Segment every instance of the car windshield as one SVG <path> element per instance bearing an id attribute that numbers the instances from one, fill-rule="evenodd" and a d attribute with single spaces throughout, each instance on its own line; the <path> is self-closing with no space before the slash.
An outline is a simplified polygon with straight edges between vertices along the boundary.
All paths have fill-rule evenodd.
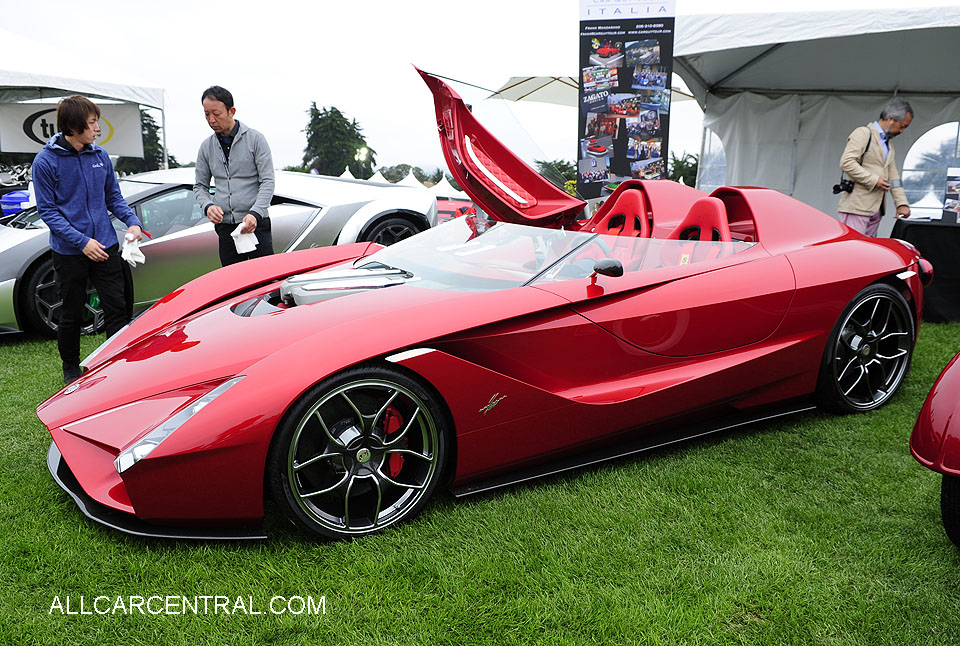
<path id="1" fill-rule="evenodd" d="M 6 225 L 17 228 L 28 228 L 45 227 L 35 206 L 21 211 Z M 120 190 L 125 200 L 130 201 L 132 197 L 152 188 L 159 186 L 157 183 L 138 181 L 120 180 L 119 184 Z"/>
<path id="2" fill-rule="evenodd" d="M 583 278 L 591 275 L 598 260 L 608 258 L 616 259 L 627 273 L 680 265 L 692 265 L 721 259 L 750 248 L 754 243 L 740 242 L 704 242 L 640 238 L 551 229 L 491 221 L 482 216 L 466 216 L 447 222 L 356 261 L 356 267 L 368 269 L 383 267 L 402 269 L 417 278 L 408 284 L 426 288 L 466 291 L 490 291 L 543 283 Z"/>

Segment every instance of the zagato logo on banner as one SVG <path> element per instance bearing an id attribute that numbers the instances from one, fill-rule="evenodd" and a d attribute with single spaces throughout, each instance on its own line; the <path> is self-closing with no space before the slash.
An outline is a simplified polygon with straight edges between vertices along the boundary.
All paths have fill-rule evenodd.
<path id="1" fill-rule="evenodd" d="M 42 104 L 0 104 L 0 152 L 18 152 L 25 153 L 38 152 L 57 131 L 56 122 L 56 107 Z M 100 134 L 95 142 L 106 149 L 109 154 L 122 156 L 143 157 L 141 126 L 138 106 L 109 104 L 101 105 Z"/>

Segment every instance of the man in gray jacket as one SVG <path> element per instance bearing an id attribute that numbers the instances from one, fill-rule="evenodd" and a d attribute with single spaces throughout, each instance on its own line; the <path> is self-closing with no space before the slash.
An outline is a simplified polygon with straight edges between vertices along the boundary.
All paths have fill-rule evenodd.
<path id="1" fill-rule="evenodd" d="M 271 152 L 264 136 L 236 120 L 232 94 L 222 87 L 212 86 L 204 91 L 201 98 L 206 119 L 214 134 L 202 143 L 197 158 L 194 189 L 195 197 L 209 220 L 214 223 L 219 240 L 219 254 L 222 266 L 273 253 L 272 238 L 268 209 L 273 196 L 275 180 Z M 255 233 L 258 243 L 256 250 L 239 254 L 232 233 L 242 224 L 241 233 Z M 210 196 L 211 176 L 215 181 L 215 194 Z"/>

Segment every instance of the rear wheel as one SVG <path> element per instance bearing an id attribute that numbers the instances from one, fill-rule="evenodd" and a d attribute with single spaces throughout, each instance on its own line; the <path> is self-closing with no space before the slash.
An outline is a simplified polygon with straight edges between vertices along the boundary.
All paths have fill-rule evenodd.
<path id="1" fill-rule="evenodd" d="M 52 258 L 47 258 L 34 268 L 27 277 L 21 303 L 27 325 L 34 330 L 50 338 L 56 338 L 62 305 L 62 300 L 57 282 Z M 104 316 L 100 304 L 99 297 L 92 283 L 88 281 L 83 317 L 82 334 L 94 334 L 100 332 L 104 325 Z"/>
<path id="2" fill-rule="evenodd" d="M 322 382 L 304 395 L 285 417 L 270 448 L 267 478 L 271 493 L 286 515 L 298 526 L 325 537 L 338 539 L 374 533 L 415 516 L 432 496 L 442 476 L 447 453 L 447 431 L 443 412 L 435 398 L 418 382 L 387 365 L 353 368 Z"/>
<path id="3" fill-rule="evenodd" d="M 370 242 L 374 242 L 386 246 L 390 245 L 419 233 L 420 229 L 410 220 L 402 217 L 395 216 L 384 219 L 373 226 L 363 237 L 363 241 Z"/>
<path id="4" fill-rule="evenodd" d="M 960 476 L 944 474 L 942 482 L 941 493 L 941 503 L 942 521 L 947 535 L 954 544 L 960 547 Z"/>
<path id="5" fill-rule="evenodd" d="M 818 400 L 828 408 L 845 413 L 874 410 L 888 401 L 898 389 L 908 373 L 915 339 L 914 321 L 909 306 L 900 292 L 888 285 L 879 283 L 868 286 L 856 295 L 843 311 L 829 338 L 822 362 L 818 385 Z"/>

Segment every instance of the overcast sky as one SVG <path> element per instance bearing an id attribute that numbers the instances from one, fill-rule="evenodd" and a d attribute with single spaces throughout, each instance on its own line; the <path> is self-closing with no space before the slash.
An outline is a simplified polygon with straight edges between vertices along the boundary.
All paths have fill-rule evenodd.
<path id="1" fill-rule="evenodd" d="M 207 3 L 202 0 L 168 0 L 163 3 L 103 0 L 90 4 L 50 0 L 40 3 L 0 0 L 0 25 L 63 55 L 63 66 L 48 73 L 165 88 L 168 150 L 183 162 L 194 161 L 200 141 L 210 133 L 201 113 L 200 94 L 208 85 L 220 84 L 234 93 L 238 118 L 267 135 L 277 168 L 300 163 L 305 142 L 306 111 L 313 100 L 320 107 L 334 106 L 359 123 L 369 144 L 377 151 L 378 166 L 408 163 L 428 168 L 444 165 L 436 133 L 431 96 L 412 66 L 493 89 L 515 75 L 576 75 L 578 59 L 578 0 L 386 0 L 320 1 L 268 0 Z M 482 100 L 484 93 L 456 85 L 481 120 L 512 147 L 525 146 L 524 156 L 573 161 L 577 138 L 575 109 L 551 105 Z M 675 151 L 699 152 L 701 114 L 694 102 L 674 103 L 670 147 Z M 677 0 L 677 13 L 760 12 L 777 5 L 757 0 Z M 806 0 L 796 7 L 811 10 L 903 6 L 903 2 Z M 4 50 L 0 68 L 31 70 L 31 50 L 0 43 Z M 922 5 L 951 4 L 932 0 Z"/>

